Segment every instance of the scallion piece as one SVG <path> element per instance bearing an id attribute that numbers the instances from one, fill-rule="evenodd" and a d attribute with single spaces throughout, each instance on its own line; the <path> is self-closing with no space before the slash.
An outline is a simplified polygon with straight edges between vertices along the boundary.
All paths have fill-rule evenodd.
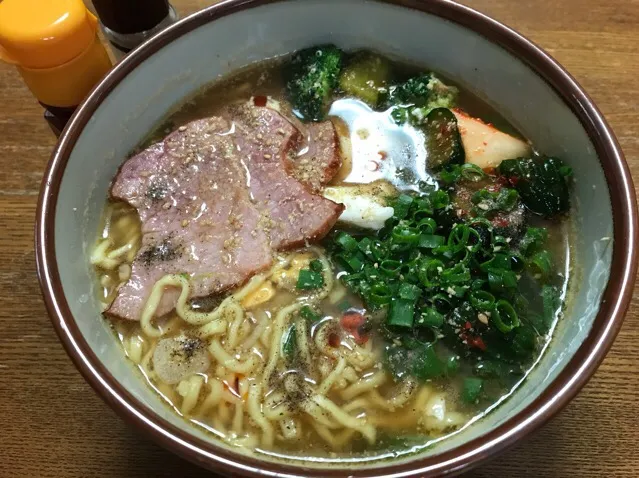
<path id="1" fill-rule="evenodd" d="M 413 324 L 414 318 L 415 301 L 407 299 L 398 298 L 391 301 L 387 322 L 388 325 L 393 326 L 410 328 Z"/>
<path id="2" fill-rule="evenodd" d="M 282 353 L 284 357 L 288 360 L 292 359 L 295 353 L 297 347 L 297 343 L 296 330 L 295 325 L 292 325 L 289 329 L 284 339 L 282 347 Z"/>
<path id="3" fill-rule="evenodd" d="M 377 283 L 369 289 L 366 297 L 368 302 L 375 306 L 382 306 L 390 303 L 393 296 L 392 291 L 390 287 L 383 283 Z"/>
<path id="4" fill-rule="evenodd" d="M 312 323 L 319 321 L 322 317 L 314 311 L 311 307 L 307 306 L 303 306 L 300 310 L 300 315 L 307 320 Z"/>
<path id="5" fill-rule="evenodd" d="M 444 322 L 444 315 L 440 313 L 434 308 L 428 308 L 423 310 L 420 315 L 416 322 L 416 325 L 424 327 L 431 327 L 438 328 L 442 326 Z"/>
<path id="6" fill-rule="evenodd" d="M 550 275 L 552 268 L 552 259 L 550 254 L 547 250 L 543 250 L 536 253 L 531 257 L 529 261 L 528 266 L 531 270 L 534 276 L 544 280 Z"/>
<path id="7" fill-rule="evenodd" d="M 475 290 L 470 295 L 470 301 L 472 306 L 478 311 L 488 311 L 492 310 L 495 303 L 495 299 L 494 295 L 486 291 L 480 290 Z"/>
<path id="8" fill-rule="evenodd" d="M 311 269 L 303 269 L 300 270 L 297 283 L 296 288 L 300 290 L 310 290 L 319 288 L 324 285 L 324 278 L 322 273 L 315 271 Z"/>
<path id="9" fill-rule="evenodd" d="M 460 170 L 461 178 L 470 181 L 476 182 L 487 177 L 487 174 L 478 166 L 474 164 L 470 163 L 466 163 L 460 166 Z"/>
<path id="10" fill-rule="evenodd" d="M 420 233 L 418 229 L 414 227 L 408 227 L 396 226 L 392 232 L 392 237 L 394 242 L 400 244 L 405 244 L 414 245 L 418 243 L 420 238 Z"/>
<path id="11" fill-rule="evenodd" d="M 420 288 L 412 284 L 408 283 L 402 283 L 399 287 L 399 298 L 406 299 L 416 301 L 420 296 L 422 292 Z"/>
<path id="12" fill-rule="evenodd" d="M 504 300 L 500 300 L 496 302 L 495 306 L 491 312 L 490 320 L 494 323 L 498 330 L 504 333 L 510 332 L 520 325 L 520 321 L 515 310 L 510 303 Z"/>
<path id="13" fill-rule="evenodd" d="M 461 396 L 463 401 L 469 404 L 473 404 L 477 402 L 481 394 L 483 387 L 484 382 L 481 378 L 473 377 L 468 377 L 464 379 Z"/>
<path id="14" fill-rule="evenodd" d="M 420 234 L 418 245 L 420 248 L 431 249 L 441 246 L 445 243 L 445 237 L 443 236 L 431 234 Z"/>
<path id="15" fill-rule="evenodd" d="M 358 247 L 358 242 L 353 237 L 346 233 L 341 231 L 335 236 L 335 242 L 341 246 L 345 251 L 351 252 L 355 251 Z"/>
<path id="16" fill-rule="evenodd" d="M 381 274 L 387 277 L 399 277 L 402 264 L 400 261 L 387 259 L 383 261 L 379 264 L 379 269 Z"/>

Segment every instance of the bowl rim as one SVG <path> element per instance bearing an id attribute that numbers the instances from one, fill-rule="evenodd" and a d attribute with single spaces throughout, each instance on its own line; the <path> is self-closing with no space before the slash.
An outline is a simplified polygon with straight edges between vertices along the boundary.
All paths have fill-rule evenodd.
<path id="1" fill-rule="evenodd" d="M 176 427 L 145 406 L 115 380 L 83 338 L 68 305 L 62 289 L 55 251 L 55 215 L 58 196 L 66 165 L 76 142 L 95 110 L 124 77 L 151 55 L 175 39 L 203 25 L 240 11 L 273 3 L 291 3 L 299 0 L 224 0 L 186 17 L 149 40 L 128 55 L 106 75 L 79 107 L 57 143 L 43 177 L 36 215 L 35 242 L 37 274 L 47 310 L 55 329 L 69 356 L 87 381 L 116 412 L 151 436 L 160 445 L 193 462 L 212 470 L 248 476 L 308 477 L 351 476 L 403 477 L 408 476 L 434 476 L 459 473 L 488 459 L 539 427 L 564 407 L 586 383 L 596 370 L 615 339 L 631 300 L 638 262 L 638 257 L 634 247 L 638 240 L 636 196 L 631 176 L 618 142 L 599 110 L 570 74 L 538 46 L 507 26 L 471 8 L 446 0 L 371 0 L 380 3 L 421 11 L 455 23 L 484 37 L 522 60 L 556 92 L 582 124 L 594 146 L 603 168 L 609 192 L 613 214 L 614 241 L 610 276 L 591 330 L 570 361 L 545 390 L 527 407 L 489 432 L 450 450 L 427 457 L 417 458 L 401 464 L 385 462 L 378 467 L 361 469 L 342 467 L 310 468 L 265 460 L 232 452 L 211 441 L 202 440 Z"/>

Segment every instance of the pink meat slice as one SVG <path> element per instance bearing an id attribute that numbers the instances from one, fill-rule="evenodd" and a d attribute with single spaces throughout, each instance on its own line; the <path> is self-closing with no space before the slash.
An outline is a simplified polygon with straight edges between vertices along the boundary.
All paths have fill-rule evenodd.
<path id="1" fill-rule="evenodd" d="M 245 150 L 249 151 L 245 165 L 250 177 L 249 185 L 251 197 L 263 216 L 262 225 L 270 236 L 272 248 L 280 250 L 297 247 L 323 238 L 334 225 L 344 207 L 312 192 L 309 188 L 287 172 L 290 151 L 300 141 L 299 132 L 285 117 L 271 109 L 244 105 L 229 109 L 229 114 L 239 122 L 247 126 L 252 133 L 244 137 L 245 143 Z M 278 149 L 277 145 L 283 143 L 290 146 L 287 150 Z M 249 147 L 251 143 L 261 147 Z"/>
<path id="2" fill-rule="evenodd" d="M 289 151 L 299 140 L 299 132 L 280 114 L 270 109 L 243 106 L 230 109 L 224 116 L 202 119 L 181 127 L 162 141 L 137 154 L 123 164 L 111 187 L 111 196 L 129 203 L 137 209 L 142 223 L 142 245 L 132 265 L 131 278 L 120 288 L 106 315 L 138 321 L 155 282 L 167 274 L 188 273 L 191 278 L 191 298 L 208 296 L 239 285 L 272 264 L 273 250 L 291 248 L 323 237 L 332 228 L 344 207 L 312 193 L 301 183 L 286 173 L 285 159 Z M 160 316 L 173 310 L 179 290 L 167 290 L 155 315 Z"/>
<path id="3" fill-rule="evenodd" d="M 119 290 L 107 314 L 137 321 L 155 282 L 167 274 L 187 273 L 192 276 L 192 297 L 198 297 L 225 290 L 242 283 L 250 276 L 270 266 L 272 262 L 272 253 L 266 233 L 258 225 L 261 216 L 251 202 L 246 185 L 246 173 L 235 159 L 235 145 L 231 134 L 232 125 L 224 118 L 211 118 L 194 122 L 168 136 L 163 142 L 153 146 L 130 159 L 122 167 L 112 186 L 111 197 L 126 201 L 136 208 L 140 216 L 143 236 L 141 248 L 132 265 L 131 277 Z M 165 294 L 156 315 L 164 315 L 175 306 L 176 292 Z"/>
<path id="4" fill-rule="evenodd" d="M 293 154 L 289 154 L 286 163 L 287 171 L 297 179 L 306 185 L 313 191 L 319 191 L 335 177 L 342 164 L 337 133 L 332 121 L 305 124 L 306 136 L 300 146 L 301 155 L 293 150 Z"/>

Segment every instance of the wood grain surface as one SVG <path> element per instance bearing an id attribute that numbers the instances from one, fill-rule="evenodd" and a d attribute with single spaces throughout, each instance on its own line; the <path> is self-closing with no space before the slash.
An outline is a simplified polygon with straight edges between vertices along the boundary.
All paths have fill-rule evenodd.
<path id="1" fill-rule="evenodd" d="M 50 324 L 41 299 L 35 271 L 33 236 L 35 208 L 42 174 L 55 140 L 41 116 L 42 112 L 13 68 L 0 64 L 0 421 L 0 477 L 203 477 L 212 475 L 160 448 L 119 419 L 88 386 L 67 357 Z M 467 476 L 481 477 L 639 477 L 639 312 L 636 295 L 617 341 L 600 369 L 579 396 L 540 432 Z M 550 52 L 576 77 L 605 114 L 621 143 L 636 181 L 639 177 L 639 0 L 469 0 L 465 3 L 517 29 Z M 172 0 L 182 15 L 202 7 L 211 2 L 194 0 Z"/>

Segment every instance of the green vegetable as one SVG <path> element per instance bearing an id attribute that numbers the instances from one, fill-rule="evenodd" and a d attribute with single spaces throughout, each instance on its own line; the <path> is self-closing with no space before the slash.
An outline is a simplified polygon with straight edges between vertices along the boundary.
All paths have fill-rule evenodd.
<path id="1" fill-rule="evenodd" d="M 450 192 L 444 189 L 425 188 L 421 194 L 403 194 L 388 203 L 394 208 L 394 214 L 380 231 L 352 235 L 337 233 L 328 240 L 328 248 L 334 260 L 343 267 L 339 278 L 350 290 L 359 295 L 368 309 L 380 311 L 384 316 L 383 326 L 388 343 L 385 355 L 386 368 L 398 379 L 409 376 L 424 380 L 450 373 L 447 356 L 439 357 L 432 344 L 440 340 L 456 355 L 472 362 L 487 357 L 508 371 L 505 377 L 523 369 L 537 350 L 539 325 L 534 322 L 538 316 L 541 325 L 541 300 L 534 291 L 532 297 L 523 297 L 518 289 L 522 280 L 530 282 L 530 287 L 538 287 L 537 282 L 524 272 L 524 267 L 531 267 L 531 258 L 543 251 L 544 234 L 531 227 L 524 237 L 524 253 L 518 250 L 518 241 L 510 241 L 498 232 L 489 219 L 482 217 L 470 217 L 467 222 L 445 215 L 450 209 Z M 507 188 L 501 194 L 483 189 L 497 208 L 520 207 L 512 203 L 518 192 Z M 553 318 L 557 309 L 551 306 L 556 303 L 551 288 L 545 294 L 549 318 Z M 491 374 L 481 366 L 482 373 Z"/>
<path id="2" fill-rule="evenodd" d="M 547 240 L 548 234 L 547 230 L 543 228 L 532 227 L 528 227 L 525 234 L 519 244 L 519 248 L 522 254 L 528 256 L 542 248 Z"/>
<path id="3" fill-rule="evenodd" d="M 299 51 L 292 58 L 288 75 L 287 87 L 288 95 L 296 112 L 306 121 L 320 121 L 325 117 L 331 102 L 334 89 L 338 86 L 339 76 L 341 71 L 343 52 L 333 45 L 324 45 Z"/>
<path id="4" fill-rule="evenodd" d="M 394 107 L 392 115 L 396 122 L 400 124 L 410 122 L 416 125 L 422 124 L 431 111 L 436 108 L 451 108 L 455 106 L 458 92 L 456 88 L 445 85 L 431 72 L 410 78 L 403 83 L 394 85 L 389 88 L 386 103 L 386 107 Z"/>
<path id="5" fill-rule="evenodd" d="M 475 216 L 492 218 L 498 212 L 508 212 L 513 210 L 519 203 L 519 195 L 516 190 L 507 188 L 502 188 L 497 192 L 493 192 L 486 189 L 482 189 L 473 194 L 471 201 L 476 207 L 472 209 Z"/>
<path id="6" fill-rule="evenodd" d="M 457 355 L 450 355 L 446 361 L 446 375 L 451 377 L 457 374 L 460 368 L 460 357 Z"/>
<path id="7" fill-rule="evenodd" d="M 324 278 L 322 273 L 312 269 L 301 269 L 299 273 L 298 279 L 297 283 L 296 288 L 300 290 L 310 290 L 319 288 L 324 285 Z"/>
<path id="8" fill-rule="evenodd" d="M 483 390 L 484 380 L 480 378 L 474 377 L 468 377 L 464 379 L 463 384 L 461 395 L 462 400 L 466 403 L 471 404 L 475 403 L 478 401 L 482 391 Z"/>
<path id="9" fill-rule="evenodd" d="M 571 170 L 560 159 L 549 157 L 522 158 L 503 161 L 499 166 L 499 173 L 506 177 L 517 190 L 525 206 L 534 213 L 547 218 L 551 218 L 567 212 L 569 208 L 569 187 L 567 179 L 571 174 Z"/>
<path id="10" fill-rule="evenodd" d="M 444 322 L 444 315 L 440 313 L 434 308 L 430 307 L 422 311 L 419 317 L 416 322 L 416 325 L 421 326 L 428 327 L 432 327 L 436 328 L 441 327 Z"/>
<path id="11" fill-rule="evenodd" d="M 535 277 L 539 276 L 538 277 L 543 280 L 546 280 L 549 276 L 552 270 L 552 258 L 550 253 L 546 250 L 541 251 L 536 253 L 529 259 L 528 266 Z"/>
<path id="12" fill-rule="evenodd" d="M 504 300 L 498 300 L 491 313 L 490 319 L 495 325 L 499 331 L 506 333 L 511 331 L 520 325 L 520 322 L 516 312 L 510 303 Z"/>
<path id="13" fill-rule="evenodd" d="M 282 346 L 282 353 L 285 358 L 290 361 L 293 358 L 297 348 L 297 343 L 296 330 L 295 325 L 292 325 L 287 332 Z"/>
<path id="14" fill-rule="evenodd" d="M 376 55 L 368 53 L 364 53 L 357 56 L 345 67 L 340 76 L 339 83 L 340 88 L 348 95 L 358 98 L 364 101 L 374 108 L 377 106 L 380 94 L 380 89 L 385 87 L 389 78 L 390 72 L 390 68 L 386 60 Z"/>
<path id="15" fill-rule="evenodd" d="M 321 318 L 321 316 L 314 311 L 311 307 L 307 306 L 303 306 L 300 310 L 300 315 L 307 320 L 312 323 L 318 322 Z M 348 307 L 345 309 L 344 310 L 348 309 Z"/>
<path id="16" fill-rule="evenodd" d="M 412 327 L 414 318 L 415 301 L 410 299 L 400 298 L 392 300 L 391 299 L 389 312 L 387 320 L 388 325 L 400 327 Z"/>
<path id="17" fill-rule="evenodd" d="M 549 330 L 556 316 L 557 311 L 561 308 L 562 303 L 561 300 L 560 291 L 556 287 L 548 285 L 544 285 L 541 292 L 543 313 L 543 322 L 546 329 L 540 332 L 544 333 Z"/>
<path id="18" fill-rule="evenodd" d="M 487 174 L 477 165 L 470 163 L 465 163 L 463 164 L 449 164 L 439 172 L 439 178 L 445 185 L 452 185 L 461 181 L 478 182 L 488 177 Z"/>
<path id="19" fill-rule="evenodd" d="M 455 115 L 449 109 L 443 108 L 436 108 L 429 113 L 422 127 L 426 137 L 427 161 L 427 165 L 430 170 L 436 171 L 450 164 L 462 164 L 465 159 L 465 155 Z"/>
<path id="20" fill-rule="evenodd" d="M 417 349 L 412 362 L 412 374 L 419 379 L 425 380 L 440 377 L 446 373 L 446 364 L 439 358 L 435 352 L 432 344 L 423 344 Z"/>

